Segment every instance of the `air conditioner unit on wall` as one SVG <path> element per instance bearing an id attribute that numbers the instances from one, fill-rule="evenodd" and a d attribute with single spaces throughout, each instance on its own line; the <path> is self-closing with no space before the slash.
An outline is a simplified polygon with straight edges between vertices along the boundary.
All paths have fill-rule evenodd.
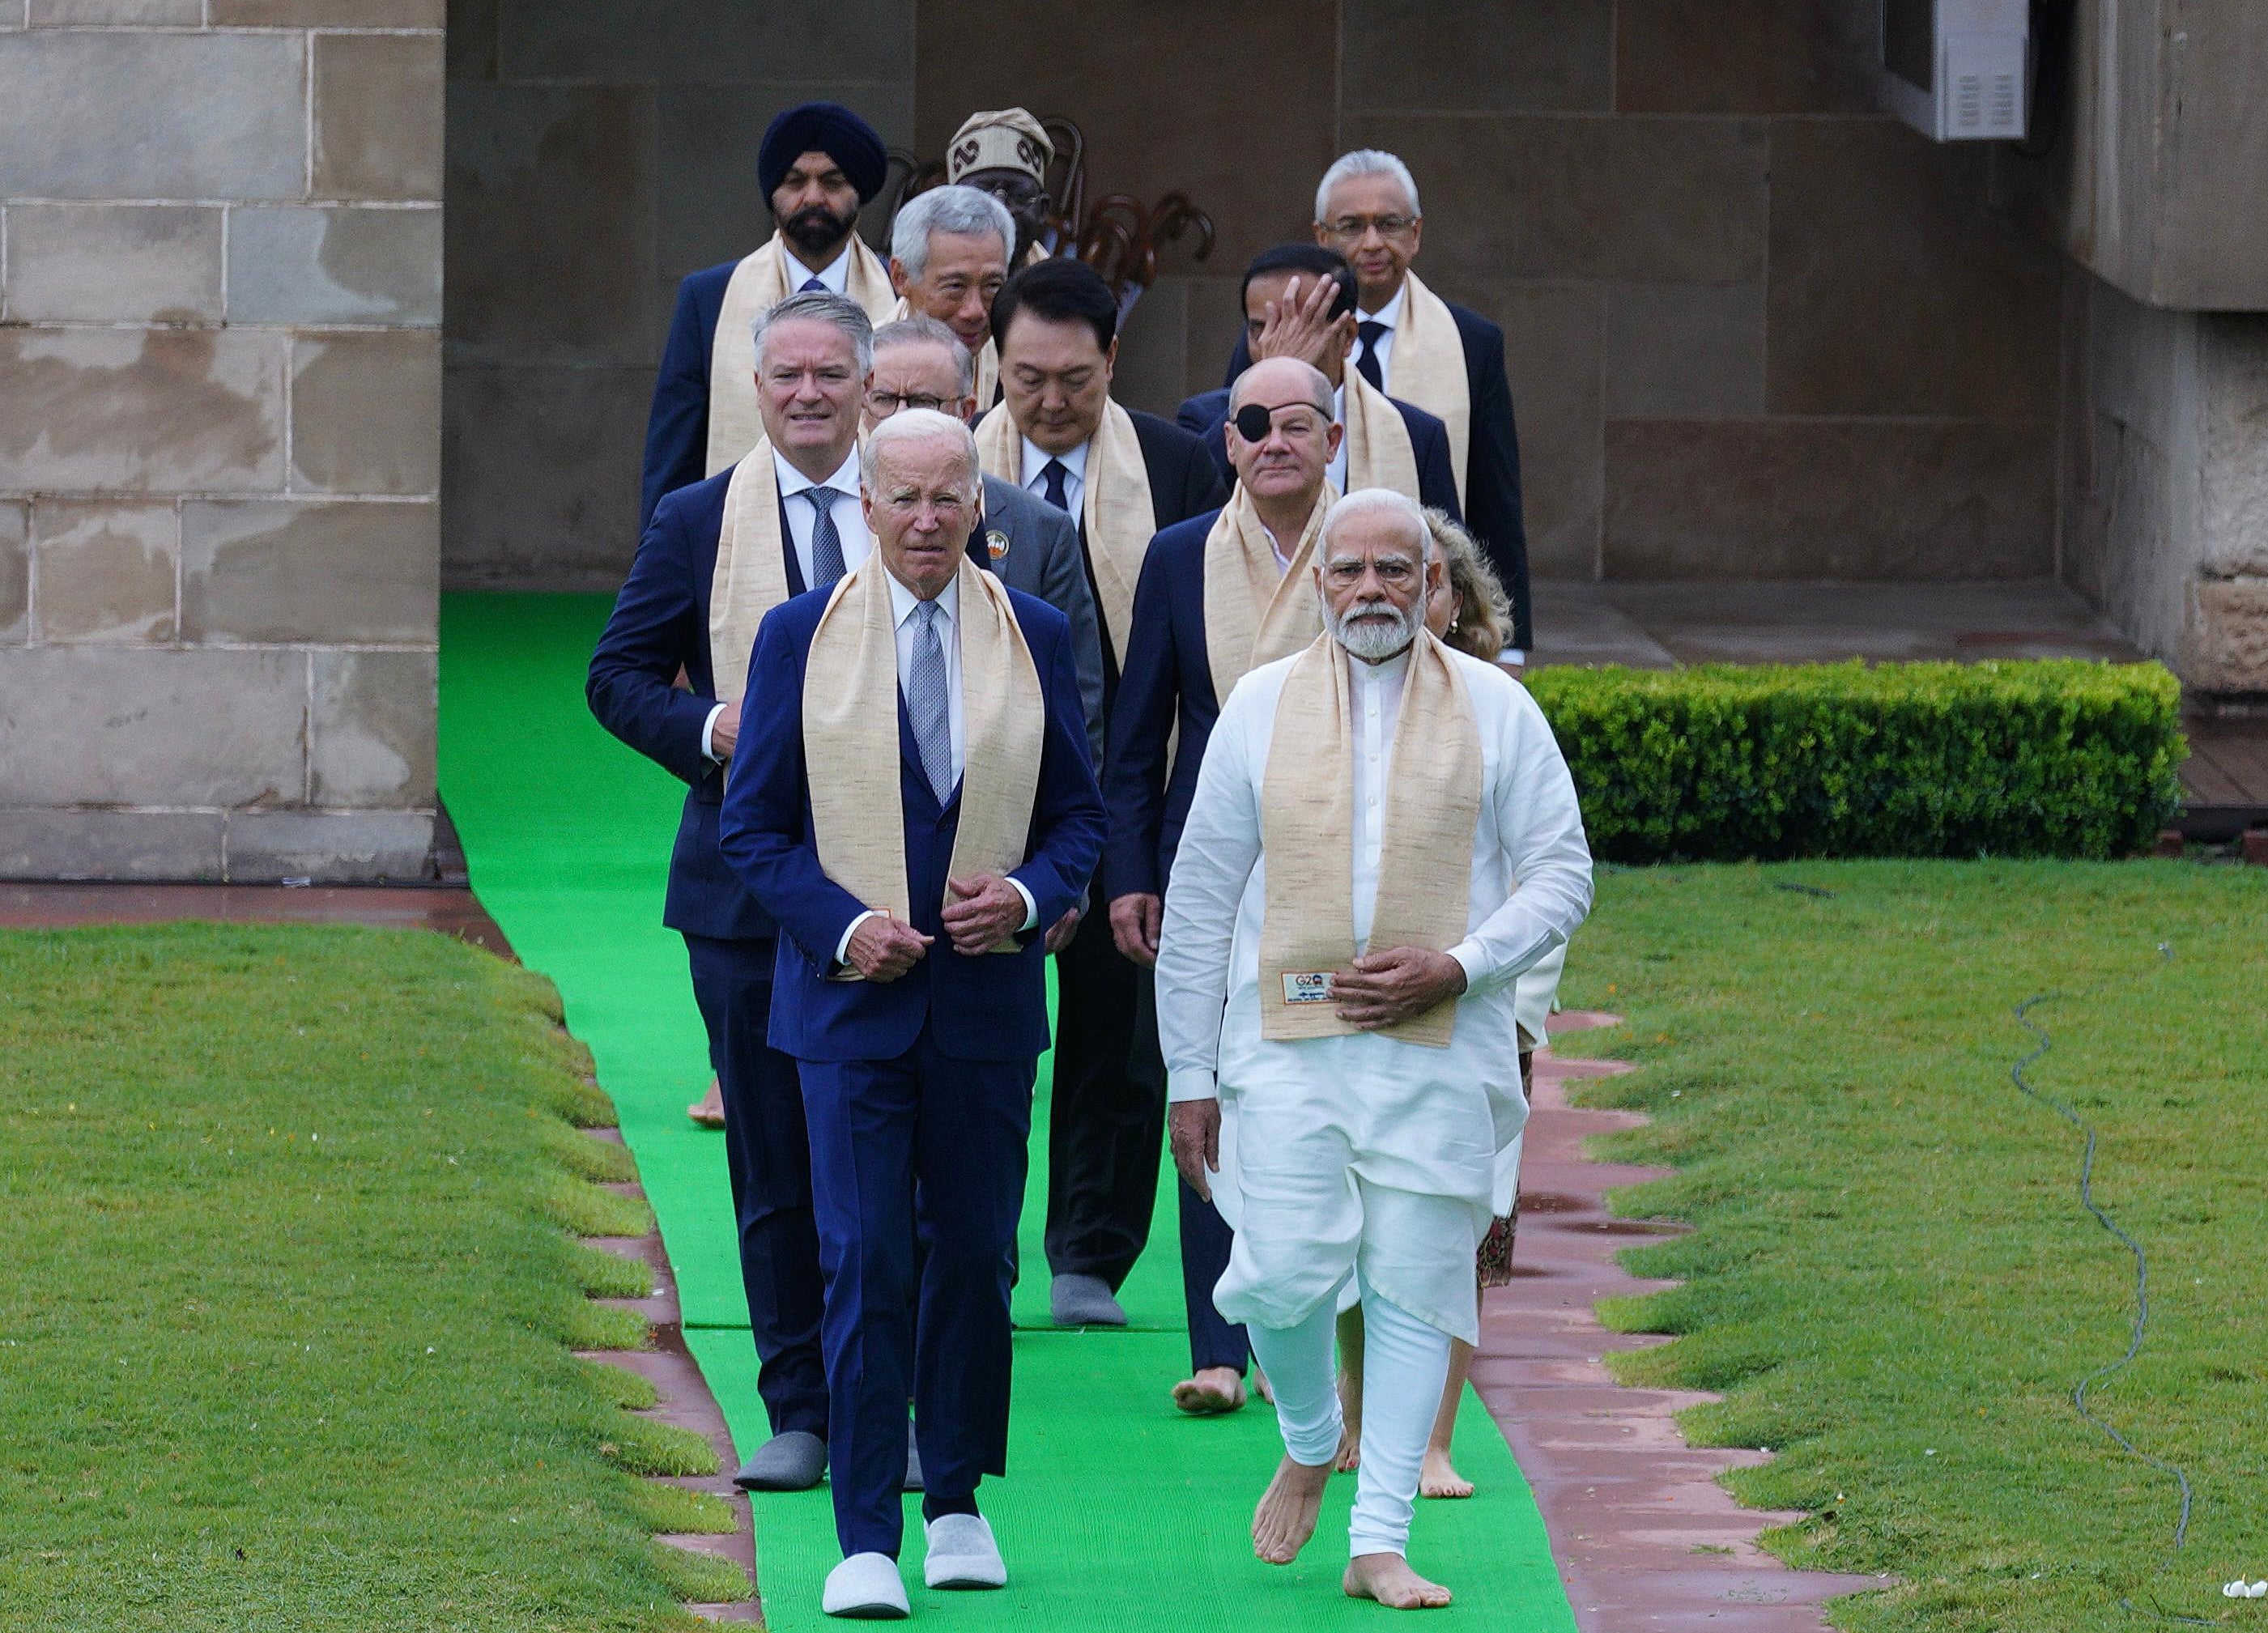
<path id="1" fill-rule="evenodd" d="M 1881 58 L 1876 84 L 1883 106 L 1933 140 L 2022 139 L 2027 135 L 2028 0 L 1881 0 Z"/>

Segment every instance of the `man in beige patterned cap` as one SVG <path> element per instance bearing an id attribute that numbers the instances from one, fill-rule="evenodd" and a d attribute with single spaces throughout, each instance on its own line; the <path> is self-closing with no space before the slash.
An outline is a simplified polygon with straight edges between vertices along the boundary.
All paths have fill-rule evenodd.
<path id="1" fill-rule="evenodd" d="M 974 187 L 998 199 L 1017 223 L 1017 240 L 1010 261 L 1012 268 L 1025 267 L 1049 253 L 1040 242 L 1051 202 L 1046 191 L 1046 171 L 1054 156 L 1054 145 L 1039 121 L 1022 107 L 973 114 L 956 132 L 946 150 L 946 181 Z"/>

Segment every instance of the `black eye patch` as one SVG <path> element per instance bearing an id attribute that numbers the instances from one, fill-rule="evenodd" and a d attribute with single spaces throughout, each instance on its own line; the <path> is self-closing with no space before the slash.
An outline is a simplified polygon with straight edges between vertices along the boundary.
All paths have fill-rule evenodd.
<path id="1" fill-rule="evenodd" d="M 1271 429 L 1271 415 L 1269 408 L 1256 403 L 1249 403 L 1236 410 L 1233 422 L 1240 437 L 1248 443 L 1257 444 L 1266 439 Z"/>

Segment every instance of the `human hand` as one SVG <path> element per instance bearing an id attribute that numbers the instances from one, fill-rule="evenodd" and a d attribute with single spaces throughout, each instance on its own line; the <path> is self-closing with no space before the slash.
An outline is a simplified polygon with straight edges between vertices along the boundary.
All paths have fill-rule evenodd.
<path id="1" fill-rule="evenodd" d="M 1207 1174 L 1219 1173 L 1221 1117 L 1219 1101 L 1215 1098 L 1173 1102 L 1168 1110 L 1169 1144 L 1177 1170 L 1184 1181 L 1208 1203 L 1213 1199 Z"/>
<path id="2" fill-rule="evenodd" d="M 740 702 L 733 702 L 725 705 L 710 729 L 711 747 L 713 756 L 719 760 L 729 760 L 736 749 L 738 728 L 741 718 L 742 710 Z"/>
<path id="3" fill-rule="evenodd" d="M 1071 940 L 1082 919 L 1080 909 L 1074 908 L 1064 914 L 1049 929 L 1044 938 L 1044 951 L 1050 954 L 1060 953 Z"/>
<path id="4" fill-rule="evenodd" d="M 1156 963 L 1162 916 L 1162 899 L 1155 894 L 1130 893 L 1114 899 L 1109 905 L 1109 921 L 1114 938 L 1122 955 L 1140 966 L 1152 968 Z"/>
<path id="5" fill-rule="evenodd" d="M 902 977 L 925 953 L 933 938 L 914 930 L 909 924 L 878 911 L 863 919 L 853 931 L 845 951 L 845 962 L 868 981 L 885 984 Z"/>
<path id="6" fill-rule="evenodd" d="M 1338 1017 L 1362 1030 L 1373 1031 L 1409 1019 L 1464 991 L 1467 979 L 1462 965 L 1448 954 L 1410 946 L 1365 954 L 1354 960 L 1351 970 L 1335 974 L 1331 989 Z"/>
<path id="7" fill-rule="evenodd" d="M 1280 298 L 1265 303 L 1263 325 L 1249 348 L 1254 362 L 1275 357 L 1293 357 L 1329 373 L 1328 364 L 1337 360 L 1344 351 L 1344 325 L 1329 314 L 1339 291 L 1334 278 L 1318 276 L 1303 294 L 1303 280 L 1296 276 L 1288 282 Z"/>
<path id="8" fill-rule="evenodd" d="M 982 954 L 1022 928 L 1029 909 L 1023 896 L 1001 874 L 987 872 L 963 879 L 948 879 L 948 889 L 954 898 L 943 908 L 942 923 L 958 953 L 971 956 Z"/>

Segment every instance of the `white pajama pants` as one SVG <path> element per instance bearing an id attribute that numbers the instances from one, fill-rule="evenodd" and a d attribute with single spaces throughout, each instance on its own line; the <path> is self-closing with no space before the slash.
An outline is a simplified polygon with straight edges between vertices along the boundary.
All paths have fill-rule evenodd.
<path id="1" fill-rule="evenodd" d="M 1405 1554 L 1425 1453 L 1446 1382 L 1451 1342 L 1447 1335 L 1403 1309 L 1365 1284 L 1359 1288 L 1366 1328 L 1360 1463 L 1350 1528 L 1350 1556 L 1377 1553 Z M 1278 1417 L 1288 1454 L 1296 1462 L 1313 1467 L 1333 1461 L 1344 1426 L 1336 1377 L 1334 1339 L 1338 1299 L 1328 1298 L 1292 1328 L 1248 1327 L 1251 1346 L 1275 1393 Z"/>

